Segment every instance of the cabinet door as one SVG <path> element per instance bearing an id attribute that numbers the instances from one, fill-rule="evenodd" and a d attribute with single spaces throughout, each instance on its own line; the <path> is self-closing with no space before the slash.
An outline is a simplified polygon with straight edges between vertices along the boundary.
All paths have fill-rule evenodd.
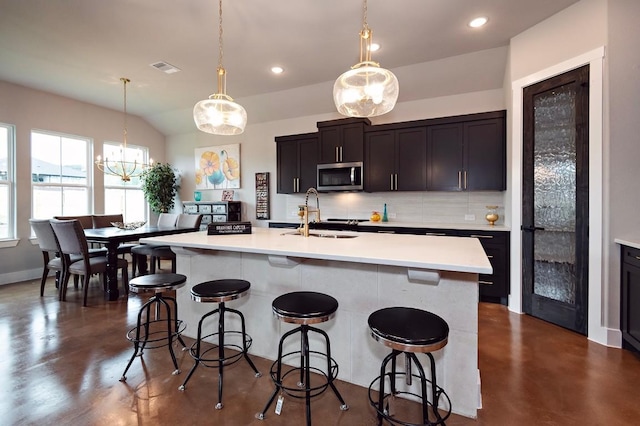
<path id="1" fill-rule="evenodd" d="M 427 190 L 440 191 L 461 191 L 463 188 L 462 176 L 463 168 L 463 123 L 449 124 L 435 125 L 427 127 Z"/>
<path id="2" fill-rule="evenodd" d="M 295 192 L 296 186 L 296 180 L 298 177 L 298 143 L 295 141 L 277 142 L 277 192 L 279 193 L 290 194 Z"/>
<path id="3" fill-rule="evenodd" d="M 298 192 L 305 193 L 309 187 L 317 188 L 317 175 L 318 153 L 318 141 L 317 137 L 311 137 L 300 140 L 298 144 L 299 173 Z"/>
<path id="4" fill-rule="evenodd" d="M 350 162 L 363 161 L 364 157 L 364 123 L 357 123 L 355 124 L 349 124 L 324 127 L 320 129 L 320 163 Z"/>
<path id="5" fill-rule="evenodd" d="M 506 160 L 505 119 L 489 119 L 465 123 L 464 133 L 465 137 L 465 148 L 466 152 L 464 169 L 466 173 L 466 189 L 478 191 L 495 190 L 501 191 L 506 189 Z"/>
<path id="6" fill-rule="evenodd" d="M 395 134 L 393 130 L 388 131 L 368 132 L 365 137 L 366 153 L 365 171 L 364 169 L 365 179 L 364 185 L 366 191 L 373 192 L 392 191 L 393 175 L 395 171 Z"/>
<path id="7" fill-rule="evenodd" d="M 397 185 L 395 189 L 401 191 L 425 191 L 427 183 L 427 158 L 426 127 L 414 128 L 395 130 L 395 137 L 396 145 L 395 156 Z"/>
<path id="8" fill-rule="evenodd" d="M 640 351 L 640 259 L 640 250 L 624 246 L 622 247 L 621 296 L 621 327 L 623 342 L 623 347 Z"/>

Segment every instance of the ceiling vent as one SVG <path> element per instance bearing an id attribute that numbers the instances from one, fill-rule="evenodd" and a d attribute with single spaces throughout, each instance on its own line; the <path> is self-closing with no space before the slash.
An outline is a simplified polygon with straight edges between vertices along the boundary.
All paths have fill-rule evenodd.
<path id="1" fill-rule="evenodd" d="M 163 61 L 158 61 L 160 62 L 153 63 L 149 65 L 167 74 L 172 74 L 180 71 L 180 69 L 168 63 Z"/>

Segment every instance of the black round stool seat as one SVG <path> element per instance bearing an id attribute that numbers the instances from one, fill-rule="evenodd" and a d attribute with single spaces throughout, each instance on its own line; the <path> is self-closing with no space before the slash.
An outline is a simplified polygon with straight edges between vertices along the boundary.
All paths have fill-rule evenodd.
<path id="1" fill-rule="evenodd" d="M 246 295 L 251 286 L 249 281 L 237 279 L 220 279 L 205 282 L 195 285 L 191 290 L 192 300 L 203 303 L 212 302 L 220 303 L 221 302 L 233 300 Z"/>
<path id="2" fill-rule="evenodd" d="M 333 317 L 338 308 L 338 301 L 331 296 L 322 293 L 305 291 L 287 293 L 278 297 L 272 302 L 273 313 L 284 322 L 300 324 L 313 324 L 327 321 Z"/>
<path id="3" fill-rule="evenodd" d="M 368 322 L 373 338 L 394 349 L 409 352 L 429 352 L 437 350 L 447 345 L 449 330 L 448 324 L 439 316 L 430 312 L 418 309 L 405 307 L 391 307 L 378 310 L 369 316 Z"/>
<path id="4" fill-rule="evenodd" d="M 159 292 L 176 289 L 182 287 L 186 282 L 187 277 L 181 274 L 167 273 L 161 274 L 154 274 L 139 276 L 130 280 L 129 283 L 130 290 L 134 293 L 152 291 Z"/>

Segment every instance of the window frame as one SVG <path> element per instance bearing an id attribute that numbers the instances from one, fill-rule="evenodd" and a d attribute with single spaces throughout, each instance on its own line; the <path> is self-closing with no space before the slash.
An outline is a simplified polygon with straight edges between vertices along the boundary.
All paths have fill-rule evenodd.
<path id="1" fill-rule="evenodd" d="M 41 187 L 74 188 L 82 188 L 86 189 L 86 213 L 77 213 L 80 214 L 93 214 L 94 208 L 94 198 L 93 159 L 93 139 L 89 137 L 60 132 L 38 129 L 31 129 L 30 134 L 30 150 L 29 157 L 30 161 L 31 201 L 31 217 L 35 217 L 35 211 L 34 188 Z M 42 134 L 48 137 L 66 138 L 86 142 L 86 182 L 83 184 L 67 182 L 34 182 L 33 175 L 34 175 L 33 166 L 33 145 L 34 133 Z M 63 209 L 63 215 L 76 215 L 73 213 L 65 213 Z M 61 208 L 63 207 L 61 202 Z"/>
<path id="2" fill-rule="evenodd" d="M 7 224 L 8 236 L 0 236 L 0 248 L 9 247 L 15 247 L 18 242 L 16 224 L 17 226 L 16 195 L 16 180 L 15 175 L 16 169 L 15 165 L 16 145 L 16 125 L 0 122 L 0 127 L 6 129 L 7 133 L 7 175 L 5 180 L 0 175 L 0 185 L 8 187 L 7 206 Z"/>

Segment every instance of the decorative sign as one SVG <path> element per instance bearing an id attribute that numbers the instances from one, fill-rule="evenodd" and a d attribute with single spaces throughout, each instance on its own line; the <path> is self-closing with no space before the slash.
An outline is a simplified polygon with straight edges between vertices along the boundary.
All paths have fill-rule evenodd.
<path id="1" fill-rule="evenodd" d="M 269 198 L 269 172 L 260 172 L 255 174 L 256 198 L 256 219 L 266 220 L 270 219 Z"/>
<path id="2" fill-rule="evenodd" d="M 207 231 L 207 235 L 218 235 L 241 234 L 251 234 L 251 222 L 213 222 L 208 224 Z"/>
<path id="3" fill-rule="evenodd" d="M 232 190 L 223 190 L 222 193 L 222 201 L 233 201 L 234 197 L 234 191 Z"/>
<path id="4" fill-rule="evenodd" d="M 195 186 L 197 190 L 202 189 L 230 189 L 240 188 L 240 144 L 234 144 L 232 145 L 213 146 L 195 149 Z"/>

